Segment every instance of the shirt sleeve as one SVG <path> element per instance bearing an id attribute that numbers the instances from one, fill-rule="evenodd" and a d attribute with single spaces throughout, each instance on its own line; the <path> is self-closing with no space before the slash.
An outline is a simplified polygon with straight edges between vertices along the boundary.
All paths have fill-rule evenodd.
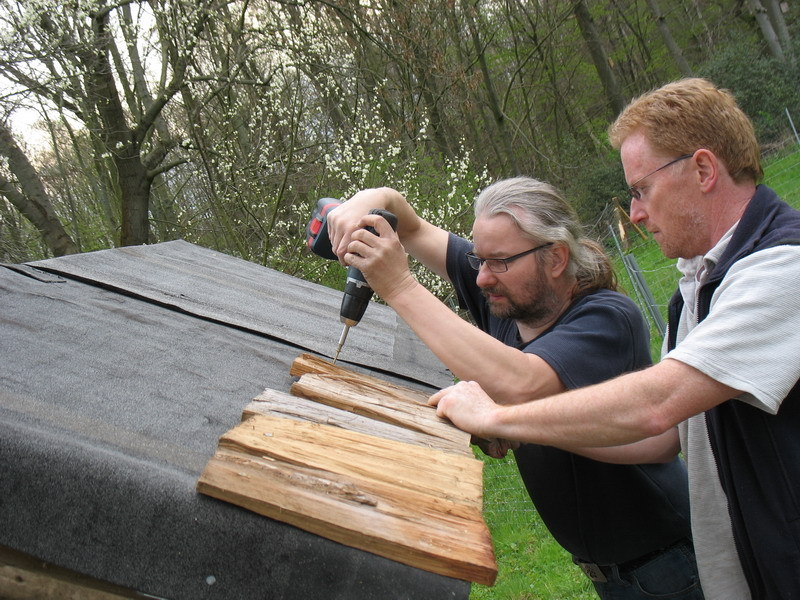
<path id="1" fill-rule="evenodd" d="M 646 322 L 633 301 L 620 293 L 602 290 L 577 300 L 550 330 L 526 345 L 523 350 L 540 356 L 554 369 L 566 387 L 572 389 L 601 382 L 627 372 L 648 366 L 651 362 L 649 346 L 649 333 Z"/>
<path id="2" fill-rule="evenodd" d="M 736 262 L 730 269 L 712 297 L 709 314 L 665 357 L 678 360 L 695 368 L 719 382 L 744 392 L 740 399 L 773 414 L 777 413 L 781 403 L 800 377 L 800 256 L 800 245 L 783 245 L 759 251 Z"/>

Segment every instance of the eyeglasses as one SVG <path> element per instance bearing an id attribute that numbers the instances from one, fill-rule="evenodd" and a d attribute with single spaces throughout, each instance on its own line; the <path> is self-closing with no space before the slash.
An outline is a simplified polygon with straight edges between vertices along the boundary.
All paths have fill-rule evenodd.
<path id="1" fill-rule="evenodd" d="M 508 271 L 508 264 L 522 257 L 552 245 L 554 242 L 549 242 L 529 250 L 504 258 L 482 258 L 476 255 L 472 251 L 466 253 L 467 258 L 470 265 L 473 269 L 478 270 L 485 263 L 490 271 L 496 273 L 500 273 Z"/>
<path id="2" fill-rule="evenodd" d="M 641 200 L 641 192 L 637 187 L 643 180 L 664 169 L 678 162 L 691 157 L 695 154 L 693 153 L 682 155 L 672 160 L 637 180 L 637 181 L 628 188 L 629 193 L 632 199 Z"/>

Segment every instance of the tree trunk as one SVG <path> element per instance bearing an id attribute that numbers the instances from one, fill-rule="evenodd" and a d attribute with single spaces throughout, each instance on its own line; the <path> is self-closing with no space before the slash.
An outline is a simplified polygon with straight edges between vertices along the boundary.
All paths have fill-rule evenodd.
<path id="1" fill-rule="evenodd" d="M 625 108 L 625 101 L 618 82 L 602 44 L 596 27 L 584 0 L 576 0 L 573 8 L 581 33 L 586 43 L 606 95 L 615 115 L 620 113 Z"/>
<path id="2" fill-rule="evenodd" d="M 765 0 L 763 2 L 774 30 L 777 34 L 779 40 L 785 55 L 792 63 L 796 57 L 794 57 L 792 41 L 781 7 L 781 2 L 778 0 Z"/>
<path id="3" fill-rule="evenodd" d="M 772 56 L 781 62 L 785 62 L 785 56 L 782 48 L 768 15 L 766 10 L 759 0 L 748 0 L 748 4 L 753 12 L 766 43 Z"/>
<path id="4" fill-rule="evenodd" d="M 0 176 L 0 193 L 8 199 L 37 229 L 41 234 L 45 243 L 55 256 L 77 253 L 79 249 L 62 225 L 57 216 L 42 182 L 36 170 L 16 143 L 10 131 L 0 123 L 0 154 L 7 157 L 10 170 L 16 178 L 19 188 L 9 181 Z"/>
<path id="5" fill-rule="evenodd" d="M 507 165 L 511 168 L 511 173 L 516 174 L 520 172 L 517 164 L 513 147 L 513 140 L 514 136 L 507 131 L 507 119 L 498 97 L 486 56 L 485 47 L 481 41 L 479 32 L 474 17 L 476 8 L 465 4 L 463 11 L 473 44 L 473 48 L 478 60 L 483 78 L 487 104 L 493 116 L 499 139 L 503 145 Z"/>
<path id="6" fill-rule="evenodd" d="M 130 64 L 130 75 L 133 82 L 133 97 L 129 103 L 129 108 L 137 121 L 141 119 L 143 110 L 154 102 L 148 86 L 146 73 L 139 54 L 134 30 L 137 25 L 133 20 L 129 3 L 121 6 L 123 23 L 122 28 L 125 39 L 128 57 Z M 162 139 L 170 139 L 171 135 L 164 116 L 160 114 L 155 118 L 155 127 Z M 166 66 L 162 65 L 162 73 Z M 166 57 L 161 60 L 166 63 Z M 125 72 L 121 68 L 120 73 Z"/>
<path id="7" fill-rule="evenodd" d="M 128 126 L 113 76 L 114 71 L 109 61 L 110 47 L 114 42 L 108 25 L 108 13 L 104 12 L 94 16 L 95 52 L 84 54 L 84 62 L 88 68 L 87 76 L 90 97 L 94 100 L 103 126 L 100 135 L 107 149 L 111 152 L 118 175 L 122 202 L 122 228 L 120 242 L 123 246 L 149 243 L 149 195 L 151 183 L 141 159 L 141 139 L 137 139 Z"/>
<path id="8" fill-rule="evenodd" d="M 685 77 L 691 77 L 693 74 L 692 70 L 672 35 L 668 25 L 659 5 L 657 0 L 647 0 L 647 3 L 653 15 L 662 38 L 669 51 L 676 63 L 681 74 Z"/>

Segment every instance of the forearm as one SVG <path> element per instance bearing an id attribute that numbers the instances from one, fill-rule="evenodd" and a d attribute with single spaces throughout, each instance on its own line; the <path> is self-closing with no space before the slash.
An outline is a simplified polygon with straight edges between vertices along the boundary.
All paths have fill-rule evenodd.
<path id="1" fill-rule="evenodd" d="M 437 415 L 448 418 L 460 428 L 480 437 L 493 437 L 554 446 L 567 449 L 624 445 L 664 433 L 682 421 L 737 395 L 737 391 L 725 386 L 683 363 L 668 359 L 650 368 L 620 376 L 606 382 L 520 405 L 498 406 L 474 383 L 459 384 L 435 394 L 430 403 L 438 406 Z"/>
<path id="2" fill-rule="evenodd" d="M 501 437 L 525 442 L 556 446 L 566 449 L 619 446 L 634 443 L 646 438 L 663 433 L 668 428 L 654 417 L 655 411 L 650 412 L 643 401 L 640 405 L 627 405 L 621 400 L 629 394 L 642 397 L 634 392 L 637 382 L 628 380 L 629 376 L 622 376 L 600 384 L 577 389 L 555 396 L 517 406 L 499 407 L 489 412 L 483 424 L 486 430 L 476 435 Z"/>
<path id="3" fill-rule="evenodd" d="M 520 403 L 562 391 L 563 385 L 553 370 L 539 357 L 508 346 L 460 317 L 416 281 L 400 293 L 391 294 L 384 299 L 448 368 L 459 379 L 476 381 L 499 402 L 506 404 Z"/>
<path id="4" fill-rule="evenodd" d="M 680 443 L 677 428 L 674 427 L 660 435 L 647 438 L 640 441 L 619 446 L 587 448 L 571 448 L 570 452 L 598 461 L 617 464 L 647 464 L 671 462 L 680 452 Z"/>

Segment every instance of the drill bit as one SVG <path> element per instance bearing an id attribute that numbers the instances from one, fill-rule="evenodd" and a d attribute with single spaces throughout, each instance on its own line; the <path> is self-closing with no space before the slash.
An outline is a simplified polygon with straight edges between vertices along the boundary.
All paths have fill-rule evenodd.
<path id="1" fill-rule="evenodd" d="M 347 337 L 350 327 L 358 325 L 368 305 L 373 293 L 363 273 L 351 264 L 347 271 L 347 276 L 340 311 L 340 320 L 344 326 L 333 361 L 335 365 Z M 397 226 L 397 217 L 388 211 L 381 209 L 372 209 L 369 214 L 377 214 L 383 217 L 395 231 Z M 376 230 L 369 226 L 364 228 L 374 235 L 378 235 Z"/>
<path id="2" fill-rule="evenodd" d="M 336 364 L 336 360 L 337 360 L 347 337 L 350 328 L 350 324 L 345 323 L 340 337 L 335 355 L 333 359 L 333 363 L 331 364 Z"/>

